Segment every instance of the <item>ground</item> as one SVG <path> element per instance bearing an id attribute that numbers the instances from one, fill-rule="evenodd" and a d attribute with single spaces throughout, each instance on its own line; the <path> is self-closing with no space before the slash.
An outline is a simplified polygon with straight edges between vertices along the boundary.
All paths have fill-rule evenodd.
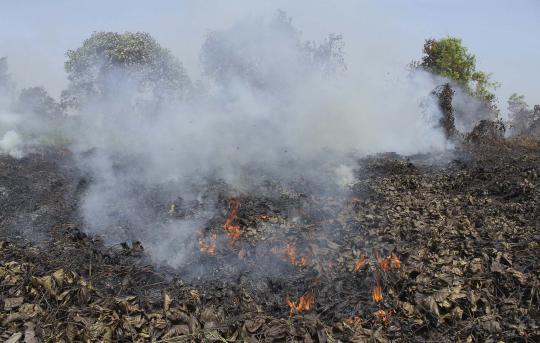
<path id="1" fill-rule="evenodd" d="M 19 159 L 0 157 L 0 338 L 12 342 L 63 341 L 256 342 L 540 342 L 540 291 L 540 144 L 521 139 L 458 147 L 449 157 L 380 155 L 360 159 L 354 182 L 346 194 L 321 195 L 281 188 L 276 184 L 269 184 L 269 194 L 240 194 L 232 198 L 219 184 L 212 187 L 221 210 L 194 236 L 184 264 L 175 268 L 154 264 L 139 242 L 110 246 L 99 237 L 87 234 L 76 207 L 87 182 L 75 168 L 68 151 L 38 153 Z M 165 216 L 189 217 L 201 204 L 159 204 Z"/>

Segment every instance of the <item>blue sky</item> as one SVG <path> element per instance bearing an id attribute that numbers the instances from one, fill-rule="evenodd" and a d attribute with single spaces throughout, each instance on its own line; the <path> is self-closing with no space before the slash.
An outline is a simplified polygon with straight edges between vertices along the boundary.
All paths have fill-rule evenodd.
<path id="1" fill-rule="evenodd" d="M 82 1 L 53 0 L 49 1 L 29 0 L 23 1 L 0 1 L 0 56 L 8 55 L 12 73 L 21 87 L 43 84 L 56 96 L 66 83 L 63 65 L 65 51 L 80 46 L 81 42 L 94 31 L 106 30 L 117 31 L 147 31 L 182 60 L 191 75 L 197 78 L 198 68 L 198 49 L 208 32 L 232 25 L 235 21 L 248 17 L 269 16 L 278 8 L 286 11 L 307 39 L 320 39 L 330 32 L 343 33 L 348 61 L 360 59 L 368 64 L 383 58 L 399 65 L 404 65 L 420 57 L 423 40 L 428 37 L 458 36 L 477 57 L 478 68 L 493 74 L 493 79 L 503 84 L 497 91 L 502 109 L 506 108 L 506 98 L 513 92 L 524 94 L 529 104 L 540 104 L 540 0 L 503 1 L 499 0 L 460 0 L 448 1 L 428 0 L 326 1 L 152 1 L 106 1 L 102 0 Z"/>

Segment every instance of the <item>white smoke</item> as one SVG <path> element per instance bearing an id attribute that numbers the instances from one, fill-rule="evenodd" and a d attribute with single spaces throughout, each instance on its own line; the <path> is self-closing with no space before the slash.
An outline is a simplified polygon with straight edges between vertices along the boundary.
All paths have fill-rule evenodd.
<path id="1" fill-rule="evenodd" d="M 349 62 L 347 71 L 334 70 L 340 67 L 307 58 L 305 46 L 297 44 L 299 33 L 270 20 L 243 21 L 229 29 L 212 34 L 202 49 L 203 69 L 214 77 L 204 79 L 204 92 L 185 102 L 164 104 L 158 113 L 139 113 L 120 92 L 111 103 L 89 106 L 79 116 L 75 150 L 81 153 L 95 148 L 88 156 L 80 159 L 84 168 L 93 178 L 82 204 L 82 212 L 91 230 L 115 241 L 138 239 L 159 259 L 178 266 L 182 259 L 182 242 L 189 241 L 184 238 L 203 225 L 212 213 L 210 209 L 198 218 L 183 219 L 157 218 L 146 197 L 138 197 L 137 193 L 156 192 L 157 204 L 172 204 L 179 195 L 188 200 L 197 199 L 204 188 L 189 189 L 190 185 L 197 184 L 207 178 L 220 179 L 238 191 L 251 191 L 259 179 L 270 178 L 287 181 L 302 177 L 334 187 L 344 186 L 352 182 L 353 159 L 369 153 L 391 151 L 406 154 L 444 150 L 446 142 L 443 133 L 435 127 L 440 116 L 437 106 L 428 95 L 435 86 L 430 76 L 418 73 L 411 77 L 405 67 L 394 69 L 394 78 L 390 81 L 372 73 L 369 66 Z"/>
<path id="2" fill-rule="evenodd" d="M 205 189 L 197 186 L 212 180 L 222 180 L 237 192 L 252 191 L 265 177 L 287 182 L 301 177 L 328 187 L 342 188 L 353 181 L 354 160 L 366 154 L 391 151 L 403 154 L 425 153 L 444 150 L 447 144 L 443 132 L 436 127 L 441 114 L 430 93 L 437 85 L 429 75 L 419 72 L 411 75 L 405 66 L 408 60 L 399 65 L 378 64 L 374 61 L 347 60 L 345 71 L 339 56 L 325 53 L 338 51 L 336 36 L 322 37 L 320 44 L 306 44 L 293 26 L 281 25 L 273 19 L 242 20 L 228 29 L 212 33 L 201 50 L 202 70 L 200 88 L 188 99 L 182 102 L 160 103 L 159 110 L 149 113 L 146 107 L 135 107 L 132 101 L 133 83 L 115 83 L 116 93 L 105 101 L 87 104 L 81 111 L 68 118 L 62 133 L 71 141 L 79 167 L 91 178 L 80 207 L 88 231 L 100 235 L 110 242 L 140 240 L 155 259 L 177 266 L 182 262 L 184 250 L 195 240 L 188 238 L 212 216 L 212 199 L 205 199 L 206 207 L 196 215 L 180 219 L 166 215 L 169 205 L 201 201 Z M 8 130 L 0 141 L 1 150 L 18 155 L 21 143 L 16 133 Z"/>
<path id="3" fill-rule="evenodd" d="M 0 153 L 5 153 L 13 157 L 17 158 L 21 158 L 24 154 L 22 148 L 23 145 L 22 140 L 17 132 L 12 130 L 9 130 L 0 136 Z"/>

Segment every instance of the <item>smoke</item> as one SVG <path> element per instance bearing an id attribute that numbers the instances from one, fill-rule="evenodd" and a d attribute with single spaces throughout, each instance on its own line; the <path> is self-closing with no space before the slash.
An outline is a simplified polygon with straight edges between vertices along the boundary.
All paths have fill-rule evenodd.
<path id="1" fill-rule="evenodd" d="M 426 153 L 445 150 L 447 143 L 441 130 L 436 127 L 441 115 L 433 98 L 428 95 L 437 85 L 431 76 L 422 72 L 411 74 L 404 65 L 380 64 L 373 60 L 346 60 L 347 37 L 332 35 L 320 38 L 319 43 L 306 41 L 286 16 L 280 11 L 277 16 L 241 20 L 227 29 L 211 32 L 199 46 L 202 74 L 183 101 L 156 99 L 153 94 L 142 94 L 147 102 L 134 101 L 138 79 L 123 77 L 125 70 L 113 70 L 108 81 L 110 94 L 105 98 L 95 98 L 65 120 L 61 127 L 61 135 L 69 141 L 77 163 L 90 181 L 79 207 L 88 232 L 100 235 L 110 243 L 139 240 L 156 260 L 175 266 L 182 265 L 184 254 L 197 241 L 191 238 L 216 212 L 218 197 L 213 187 L 223 183 L 229 196 L 259 191 L 266 179 L 288 184 L 300 179 L 317 186 L 317 191 L 343 191 L 352 182 L 356 159 L 367 154 L 390 151 L 402 154 Z M 21 156 L 21 136 L 9 129 L 0 136 L 0 151 Z M 195 214 L 176 215 L 194 206 L 198 208 Z M 33 136 L 52 133 L 33 127 Z"/>

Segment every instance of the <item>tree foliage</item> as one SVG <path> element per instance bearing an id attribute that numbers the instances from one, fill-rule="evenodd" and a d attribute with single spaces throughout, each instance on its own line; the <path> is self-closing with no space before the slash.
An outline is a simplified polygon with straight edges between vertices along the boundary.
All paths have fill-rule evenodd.
<path id="1" fill-rule="evenodd" d="M 438 40 L 434 39 L 429 39 L 425 41 L 423 52 L 424 54 L 421 61 L 413 64 L 435 74 L 448 78 L 462 87 L 470 94 L 492 105 L 496 99 L 492 91 L 499 85 L 492 81 L 489 74 L 476 69 L 476 58 L 474 54 L 469 53 L 468 49 L 462 45 L 462 40 L 454 37 L 447 37 Z"/>
<path id="2" fill-rule="evenodd" d="M 42 116 L 46 119 L 59 119 L 62 115 L 62 111 L 60 106 L 47 92 L 43 87 L 30 87 L 22 90 L 20 93 L 15 105 L 15 111 L 23 113 L 30 113 Z"/>
<path id="3" fill-rule="evenodd" d="M 513 93 L 508 100 L 508 104 L 509 124 L 513 134 L 519 135 L 520 134 L 524 134 L 528 132 L 532 126 L 535 126 L 540 119 L 540 109 L 537 104 L 534 109 L 530 109 L 527 103 L 524 98 L 524 95 L 520 95 Z"/>
<path id="4" fill-rule="evenodd" d="M 295 28 L 290 17 L 283 11 L 277 11 L 273 18 L 266 22 L 242 22 L 228 30 L 211 32 L 202 46 L 200 57 L 205 74 L 219 83 L 226 84 L 234 80 L 241 80 L 256 88 L 280 88 L 288 82 L 313 72 L 329 74 L 346 69 L 343 56 L 343 40 L 341 35 L 330 34 L 327 39 L 319 43 L 312 41 L 302 41 L 301 32 Z"/>
<path id="5" fill-rule="evenodd" d="M 14 84 L 9 74 L 8 68 L 7 57 L 1 57 L 0 60 L 0 97 L 10 97 L 14 89 Z"/>
<path id="6" fill-rule="evenodd" d="M 62 103 L 66 106 L 77 107 L 89 99 L 96 98 L 100 99 L 117 95 L 119 90 L 129 85 L 140 94 L 146 94 L 156 98 L 161 98 L 169 96 L 180 97 L 184 95 L 190 84 L 190 80 L 186 74 L 182 65 L 168 50 L 161 47 L 159 43 L 147 33 L 141 32 L 128 32 L 124 33 L 106 32 L 94 32 L 77 50 L 68 50 L 65 68 L 68 74 L 69 86 L 62 94 Z"/>

